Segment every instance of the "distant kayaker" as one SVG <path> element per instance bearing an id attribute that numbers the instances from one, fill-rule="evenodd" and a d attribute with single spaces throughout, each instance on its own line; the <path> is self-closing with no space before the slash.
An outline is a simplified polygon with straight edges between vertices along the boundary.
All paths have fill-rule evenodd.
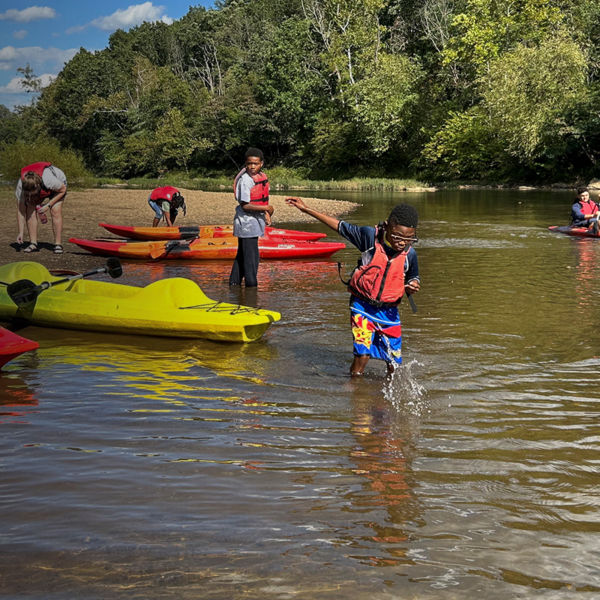
<path id="1" fill-rule="evenodd" d="M 359 264 L 349 279 L 351 329 L 354 341 L 353 350 L 354 358 L 350 368 L 351 376 L 362 376 L 370 357 L 386 361 L 388 374 L 392 374 L 398 364 L 402 364 L 401 345 L 401 324 L 398 305 L 405 294 L 412 294 L 420 290 L 420 282 L 417 255 L 412 245 L 417 241 L 416 234 L 418 214 L 415 208 L 406 204 L 400 204 L 393 209 L 386 221 L 374 227 L 354 225 L 309 208 L 301 198 L 286 198 L 287 203 L 317 219 L 337 232 L 360 250 L 362 254 Z"/>
<path id="2" fill-rule="evenodd" d="M 237 253 L 232 268 L 229 279 L 229 285 L 240 285 L 244 279 L 246 287 L 256 287 L 259 262 L 259 253 L 258 238 L 264 236 L 265 226 L 271 224 L 271 216 L 275 210 L 269 203 L 269 184 L 267 176 L 262 170 L 264 159 L 263 152 L 257 148 L 249 148 L 245 155 L 245 166 L 237 175 L 234 180 L 234 194 L 238 204 L 236 208 L 233 225 L 233 233 L 238 239 Z"/>
<path id="3" fill-rule="evenodd" d="M 580 227 L 585 227 L 599 235 L 599 222 L 600 209 L 597 203 L 591 200 L 589 192 L 587 188 L 582 187 L 577 189 L 577 199 L 573 204 L 571 210 L 571 221 L 573 226 Z"/>
<path id="4" fill-rule="evenodd" d="M 55 254 L 62 254 L 64 250 L 61 244 L 63 222 L 62 207 L 67 191 L 67 180 L 63 171 L 49 162 L 36 162 L 23 167 L 16 188 L 18 235 L 16 240 L 19 245 L 24 244 L 24 230 L 26 225 L 29 237 L 29 243 L 22 251 L 28 253 L 39 251 L 38 238 L 38 215 L 42 223 L 47 223 L 49 213 L 51 215 L 54 238 L 54 246 L 53 250 Z"/>
<path id="5" fill-rule="evenodd" d="M 184 217 L 186 214 L 186 207 L 184 199 L 179 190 L 172 186 L 162 186 L 164 187 L 155 188 L 148 197 L 148 204 L 153 209 L 155 214 L 152 226 L 157 227 L 164 218 L 167 226 L 173 226 L 179 210 L 183 211 Z"/>

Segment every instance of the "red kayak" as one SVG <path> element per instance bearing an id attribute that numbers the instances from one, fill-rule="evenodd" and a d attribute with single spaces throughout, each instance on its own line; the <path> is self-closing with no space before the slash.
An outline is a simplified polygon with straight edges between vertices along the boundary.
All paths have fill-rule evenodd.
<path id="1" fill-rule="evenodd" d="M 14 358 L 25 352 L 37 349 L 39 345 L 38 343 L 20 336 L 4 328 L 0 327 L 0 368 Z"/>
<path id="2" fill-rule="evenodd" d="M 69 241 L 94 254 L 105 256 L 115 256 L 123 258 L 156 259 L 190 259 L 201 260 L 224 259 L 234 259 L 237 252 L 237 238 L 232 237 L 212 239 L 200 238 L 187 241 L 183 240 L 134 242 L 122 241 L 106 241 L 71 238 Z M 270 238 L 259 238 L 259 254 L 262 259 L 272 259 L 321 258 L 330 256 L 335 252 L 346 247 L 343 242 L 335 242 L 288 240 L 277 241 Z"/>
<path id="3" fill-rule="evenodd" d="M 599 238 L 600 236 L 592 231 L 584 227 L 564 226 L 551 226 L 547 228 L 552 232 L 558 233 L 562 233 L 567 235 L 580 237 Z"/>
<path id="4" fill-rule="evenodd" d="M 115 235 L 131 239 L 142 240 L 173 240 L 199 238 L 220 238 L 233 236 L 233 225 L 207 225 L 172 227 L 153 227 L 123 226 L 100 223 L 99 225 Z M 313 241 L 325 238 L 326 234 L 322 233 L 274 228 L 275 227 L 265 227 L 265 237 L 277 239 Z"/>

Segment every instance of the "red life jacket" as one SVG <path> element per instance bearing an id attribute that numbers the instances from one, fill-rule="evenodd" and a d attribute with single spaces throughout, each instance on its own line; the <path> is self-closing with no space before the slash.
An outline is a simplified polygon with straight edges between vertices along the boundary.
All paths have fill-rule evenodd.
<path id="1" fill-rule="evenodd" d="M 37 174 L 42 178 L 44 170 L 53 164 L 50 162 L 42 162 L 36 162 L 22 168 L 21 171 L 21 181 L 23 181 L 24 177 L 27 172 L 33 172 Z M 40 194 L 40 200 L 44 199 L 52 194 L 52 192 L 46 189 L 42 183 Z"/>
<path id="2" fill-rule="evenodd" d="M 398 304 L 405 291 L 405 266 L 407 251 L 397 253 L 392 258 L 388 256 L 380 239 L 383 230 L 378 227 L 376 235 L 374 247 L 363 253 L 363 264 L 355 269 L 348 283 L 348 290 L 354 295 L 379 307 L 394 306 Z"/>
<path id="3" fill-rule="evenodd" d="M 598 209 L 598 207 L 597 203 L 590 198 L 587 202 L 583 202 L 579 201 L 581 208 L 583 214 L 591 214 L 595 213 Z"/>
<path id="4" fill-rule="evenodd" d="M 250 202 L 254 204 L 265 205 L 269 204 L 269 196 L 270 188 L 267 176 L 264 172 L 261 171 L 254 176 L 250 176 L 253 180 L 255 185 L 251 188 L 250 197 Z M 237 192 L 237 182 L 242 175 L 247 172 L 245 166 L 235 177 L 233 186 L 234 190 L 234 196 Z"/>
<path id="5" fill-rule="evenodd" d="M 170 204 L 174 195 L 179 193 L 178 189 L 172 186 L 163 186 L 153 190 L 150 196 L 150 200 L 155 202 L 160 201 L 166 201 Z"/>

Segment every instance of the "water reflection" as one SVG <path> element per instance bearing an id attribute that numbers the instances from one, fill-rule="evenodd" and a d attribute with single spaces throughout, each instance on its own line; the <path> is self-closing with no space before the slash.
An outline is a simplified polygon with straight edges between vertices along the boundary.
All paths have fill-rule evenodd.
<path id="1" fill-rule="evenodd" d="M 0 374 L 0 425 L 8 423 L 28 423 L 30 415 L 38 405 L 38 399 L 36 393 L 33 388 L 29 386 L 25 379 L 16 372 L 11 372 L 6 369 Z"/>
<path id="2" fill-rule="evenodd" d="M 579 239 L 571 240 L 576 262 L 576 298 L 580 322 L 584 323 L 589 320 L 593 314 L 598 302 L 598 292 L 596 283 L 600 278 L 600 244 L 597 240 L 593 239 Z M 598 327 L 597 322 L 591 327 Z"/>
<path id="3" fill-rule="evenodd" d="M 368 377 L 354 382 L 350 399 L 352 412 L 350 429 L 355 441 L 349 449 L 349 457 L 353 465 L 352 472 L 360 476 L 364 481 L 359 491 L 351 490 L 347 496 L 355 519 L 373 531 L 368 537 L 361 536 L 351 541 L 352 550 L 349 556 L 371 565 L 387 567 L 413 563 L 413 559 L 409 557 L 409 532 L 420 518 L 421 506 L 414 492 L 414 477 L 411 464 L 415 441 L 418 436 L 418 421 L 413 413 L 404 413 L 399 409 L 411 395 L 396 388 L 395 402 L 390 402 L 390 392 L 384 395 L 378 394 L 373 379 Z M 403 369 L 399 369 L 385 386 L 392 390 L 397 383 L 392 381 Z"/>

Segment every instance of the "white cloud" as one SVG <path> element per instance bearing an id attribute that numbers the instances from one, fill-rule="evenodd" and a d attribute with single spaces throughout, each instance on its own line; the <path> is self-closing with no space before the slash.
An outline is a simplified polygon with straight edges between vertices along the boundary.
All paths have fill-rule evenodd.
<path id="1" fill-rule="evenodd" d="M 21 30 L 20 30 L 13 32 L 13 37 L 16 39 L 22 39 L 26 37 L 28 32 L 26 32 L 28 31 L 23 29 Z"/>
<path id="2" fill-rule="evenodd" d="M 146 22 L 153 22 L 160 21 L 167 24 L 173 23 L 173 19 L 164 14 L 160 15 L 165 10 L 165 5 L 154 6 L 152 2 L 144 2 L 143 4 L 131 5 L 124 9 L 120 9 L 108 16 L 97 18 L 90 22 L 83 25 L 75 26 L 71 27 L 66 30 L 67 34 L 79 33 L 92 26 L 105 31 L 114 31 L 118 29 L 128 29 Z"/>
<path id="3" fill-rule="evenodd" d="M 22 84 L 23 84 L 24 78 L 20 77 L 13 77 L 8 84 L 4 86 L 0 86 L 0 94 L 23 94 L 25 91 L 25 89 Z M 43 88 L 47 86 L 56 78 L 57 74 L 44 73 L 37 78 L 40 79 L 42 87 Z"/>
<path id="4" fill-rule="evenodd" d="M 13 46 L 6 46 L 0 49 L 0 70 L 15 70 L 19 67 L 24 67 L 27 63 L 35 70 L 51 67 L 60 69 L 67 62 L 78 52 L 78 49 L 61 49 L 53 47 L 46 48 L 35 46 L 17 48 Z"/>
<path id="5" fill-rule="evenodd" d="M 83 25 L 81 26 L 76 26 L 66 29 L 65 33 L 68 34 L 78 33 L 85 30 L 86 29 L 88 25 Z"/>
<path id="6" fill-rule="evenodd" d="M 164 6 L 155 6 L 150 2 L 145 2 L 141 4 L 132 5 L 125 9 L 120 9 L 108 16 L 95 19 L 89 24 L 103 30 L 112 31 L 120 28 L 127 29 L 147 21 L 149 22 L 160 21 L 169 24 L 174 21 L 165 14 L 161 14 L 165 8 Z"/>
<path id="7" fill-rule="evenodd" d="M 19 22 L 28 22 L 43 19 L 51 19 L 56 17 L 56 13 L 54 9 L 50 7 L 40 6 L 33 6 L 21 10 L 15 9 L 7 9 L 4 13 L 0 13 L 0 20 L 9 20 Z"/>

